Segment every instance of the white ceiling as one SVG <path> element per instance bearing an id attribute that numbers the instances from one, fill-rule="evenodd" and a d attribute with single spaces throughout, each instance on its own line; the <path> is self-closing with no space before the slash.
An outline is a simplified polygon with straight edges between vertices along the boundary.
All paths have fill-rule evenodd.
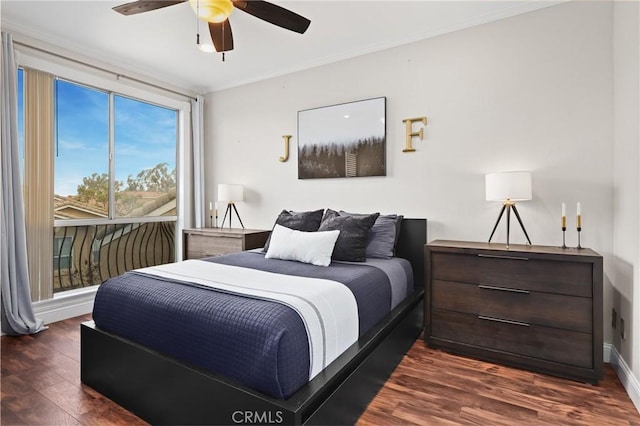
<path id="1" fill-rule="evenodd" d="M 137 15 L 124 16 L 112 11 L 112 7 L 128 1 L 60 1 L 2 0 L 0 4 L 2 30 L 16 32 L 137 73 L 148 75 L 177 87 L 197 93 L 206 93 L 378 51 L 449 32 L 557 4 L 563 1 L 494 1 L 480 0 L 458 1 L 316 1 L 272 1 L 310 19 L 312 24 L 303 36 L 280 28 L 235 9 L 230 18 L 234 37 L 235 50 L 228 52 L 224 63 L 219 53 L 202 53 L 195 46 L 197 21 L 189 5 L 185 3 Z M 201 39 L 210 41 L 206 24 L 201 23 Z"/>

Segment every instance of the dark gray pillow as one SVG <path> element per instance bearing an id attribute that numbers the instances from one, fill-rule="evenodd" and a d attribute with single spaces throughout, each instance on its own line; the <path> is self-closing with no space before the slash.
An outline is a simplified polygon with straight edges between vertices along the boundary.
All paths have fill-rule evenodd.
<path id="1" fill-rule="evenodd" d="M 372 227 L 369 233 L 366 248 L 366 258 L 378 258 L 391 259 L 395 254 L 395 248 L 399 234 L 400 224 L 403 217 L 395 214 L 379 215 Z M 366 217 L 366 214 L 349 213 L 344 211 L 338 213 L 343 216 Z"/>
<path id="2" fill-rule="evenodd" d="M 340 230 L 332 256 L 332 260 L 336 260 L 362 262 L 366 260 L 366 249 L 369 233 L 379 214 L 380 213 L 376 213 L 360 217 L 352 216 L 342 216 L 337 212 L 327 208 L 318 231 Z"/>
<path id="3" fill-rule="evenodd" d="M 391 219 L 395 219 L 395 236 L 393 250 L 393 256 L 397 255 L 396 254 L 397 244 L 399 239 L 401 228 L 401 227 L 404 217 L 403 215 L 391 214 L 389 215 L 385 215 L 385 217 L 387 217 Z"/>
<path id="4" fill-rule="evenodd" d="M 396 255 L 397 245 L 399 238 L 402 224 L 404 217 L 403 215 L 397 215 L 396 222 L 396 237 L 395 237 L 393 254 L 394 256 Z"/>
<path id="5" fill-rule="evenodd" d="M 318 230 L 323 217 L 324 209 L 319 209 L 319 210 L 299 212 L 284 210 L 278 215 L 274 225 L 276 224 L 295 230 L 309 232 L 314 232 Z M 265 253 L 268 249 L 270 240 L 270 236 L 266 242 L 263 250 Z"/>

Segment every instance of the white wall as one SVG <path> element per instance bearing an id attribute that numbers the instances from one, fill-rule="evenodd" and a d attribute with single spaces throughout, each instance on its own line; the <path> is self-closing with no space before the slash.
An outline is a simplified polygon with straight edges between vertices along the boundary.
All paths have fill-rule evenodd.
<path id="1" fill-rule="evenodd" d="M 613 287 L 614 306 L 626 323 L 626 339 L 622 339 L 618 328 L 612 337 L 614 345 L 631 369 L 636 383 L 640 383 L 640 176 L 640 108 L 639 104 L 640 92 L 639 40 L 640 28 L 639 22 L 640 8 L 638 2 L 616 2 L 614 10 L 613 53 L 614 75 L 614 195 L 613 252 L 614 256 Z M 640 399 L 636 399 L 636 406 L 640 408 Z"/>
<path id="2" fill-rule="evenodd" d="M 207 202 L 214 199 L 216 183 L 241 183 L 247 186 L 246 202 L 237 205 L 246 227 L 270 228 L 280 209 L 333 208 L 364 212 L 400 212 L 407 216 L 429 218 L 429 239 L 439 238 L 486 241 L 501 206 L 484 200 L 484 173 L 505 170 L 530 170 L 533 174 L 533 201 L 520 203 L 518 207 L 533 244 L 560 245 L 560 204 L 566 201 L 570 217 L 566 243 L 573 246 L 578 241 L 573 227 L 576 201 L 583 203 L 583 245 L 593 248 L 605 256 L 605 341 L 611 342 L 610 326 L 613 202 L 613 135 L 612 2 L 572 2 L 342 62 L 207 95 L 206 100 L 206 162 Z M 319 180 L 297 180 L 296 145 L 297 111 L 305 109 L 380 96 L 387 96 L 387 177 Z M 401 119 L 426 115 L 428 119 L 424 141 L 413 143 L 418 152 L 404 154 L 404 126 Z M 280 164 L 284 134 L 293 134 L 291 160 Z M 511 242 L 526 241 L 514 220 Z M 505 241 L 503 224 L 493 241 Z"/>

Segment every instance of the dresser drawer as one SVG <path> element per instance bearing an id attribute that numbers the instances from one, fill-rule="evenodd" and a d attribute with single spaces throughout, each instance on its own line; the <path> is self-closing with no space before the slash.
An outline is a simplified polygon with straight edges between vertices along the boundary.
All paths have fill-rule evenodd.
<path id="1" fill-rule="evenodd" d="M 436 252 L 431 256 L 432 274 L 430 279 L 475 284 L 481 284 L 501 287 L 516 288 L 524 290 L 562 294 L 585 297 L 592 297 L 592 266 L 588 263 L 536 259 L 516 254 L 502 254 L 498 255 L 486 254 L 467 254 Z"/>
<path id="2" fill-rule="evenodd" d="M 440 339 L 457 342 L 463 342 L 468 345 L 541 359 L 584 368 L 594 368 L 594 362 L 592 355 L 592 334 L 535 325 L 526 326 L 501 321 L 497 319 L 450 311 L 435 309 L 432 316 L 431 333 L 431 338 Z"/>
<path id="3" fill-rule="evenodd" d="M 446 309 L 461 312 L 492 317 L 504 318 L 526 323 L 566 329 L 576 331 L 591 333 L 592 315 L 592 300 L 587 298 L 546 293 L 532 292 L 525 290 L 433 280 L 431 291 L 433 309 Z"/>

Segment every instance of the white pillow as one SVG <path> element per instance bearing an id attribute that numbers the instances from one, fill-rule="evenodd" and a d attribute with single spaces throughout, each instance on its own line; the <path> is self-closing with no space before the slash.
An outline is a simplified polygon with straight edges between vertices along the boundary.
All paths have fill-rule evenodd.
<path id="1" fill-rule="evenodd" d="M 269 247 L 265 255 L 266 258 L 286 260 L 292 260 L 319 266 L 328 266 L 331 262 L 331 256 L 340 231 L 338 230 L 315 232 L 305 232 L 290 229 L 280 225 L 276 224 L 271 234 Z"/>

